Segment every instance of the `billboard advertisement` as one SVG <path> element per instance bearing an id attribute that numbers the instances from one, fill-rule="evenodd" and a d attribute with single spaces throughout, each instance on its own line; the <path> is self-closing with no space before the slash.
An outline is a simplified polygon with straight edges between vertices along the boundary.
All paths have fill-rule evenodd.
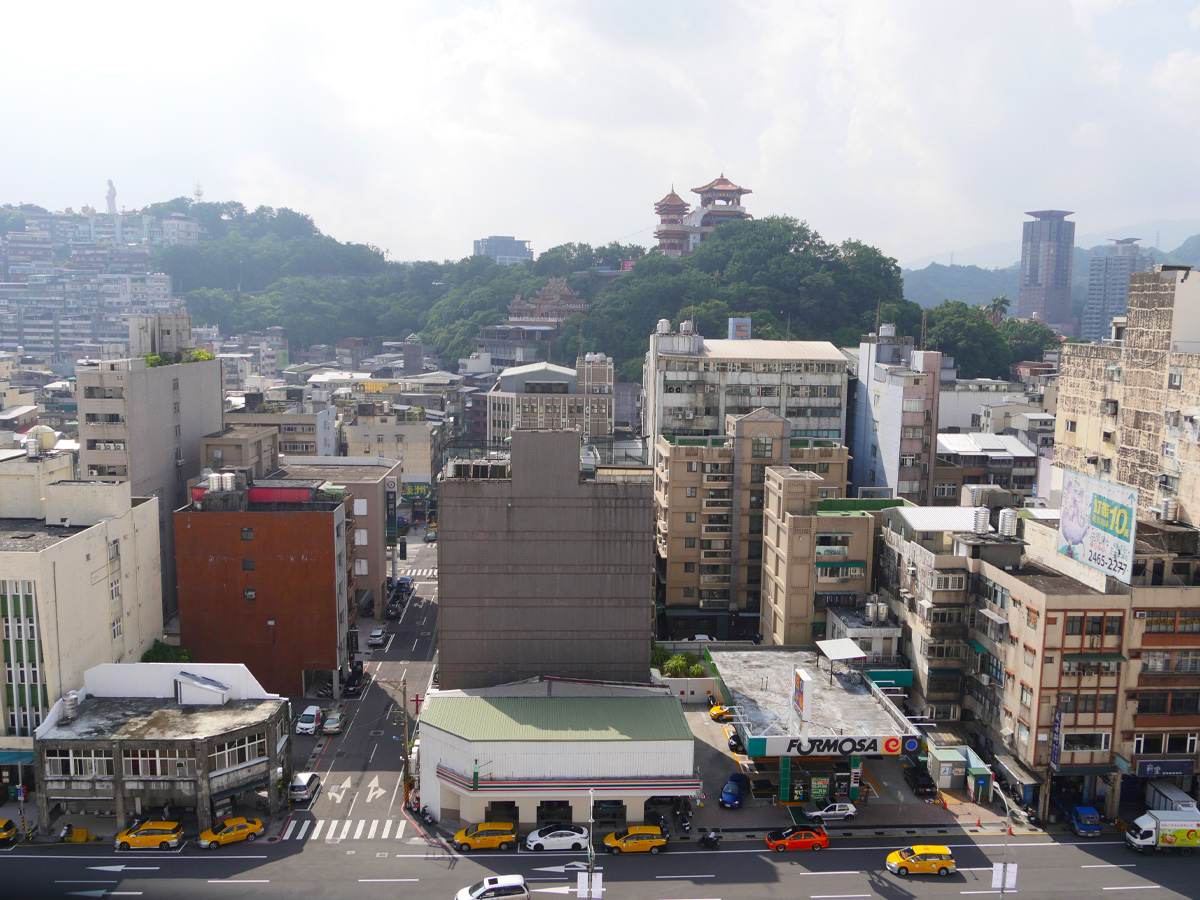
<path id="1" fill-rule="evenodd" d="M 751 336 L 751 318 L 728 318 L 728 339 L 733 340 L 748 340 Z"/>
<path id="2" fill-rule="evenodd" d="M 1138 490 L 1093 478 L 1065 469 L 1058 543 L 1058 553 L 1106 574 L 1126 584 L 1131 583 L 1138 502 Z"/>
<path id="3" fill-rule="evenodd" d="M 809 716 L 805 702 L 806 692 L 810 691 L 809 685 L 812 679 L 807 672 L 799 667 L 794 667 L 794 685 L 792 703 L 798 722 L 803 723 L 809 721 Z"/>

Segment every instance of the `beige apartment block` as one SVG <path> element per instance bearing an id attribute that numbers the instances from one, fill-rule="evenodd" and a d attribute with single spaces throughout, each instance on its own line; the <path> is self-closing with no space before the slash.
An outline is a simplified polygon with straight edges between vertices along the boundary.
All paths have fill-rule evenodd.
<path id="1" fill-rule="evenodd" d="M 699 633 L 719 638 L 753 639 L 759 632 L 766 470 L 773 465 L 790 465 L 794 470 L 812 473 L 821 483 L 815 488 L 818 500 L 844 497 L 849 457 L 845 447 L 833 440 L 791 438 L 789 421 L 774 412 L 760 408 L 744 415 L 726 415 L 724 435 L 711 438 L 660 436 L 655 455 L 655 558 L 656 600 L 667 621 L 659 626 L 664 638 L 687 638 Z"/>
<path id="2" fill-rule="evenodd" d="M 238 426 L 228 426 L 201 439 L 201 451 L 202 467 L 215 470 L 234 469 L 246 471 L 254 478 L 261 478 L 278 468 L 279 462 L 278 442 L 279 432 L 273 427 Z"/>
<path id="3" fill-rule="evenodd" d="M 353 408 L 341 429 L 348 457 L 377 457 L 402 461 L 406 499 L 427 496 L 440 464 L 441 451 L 446 433 L 445 426 L 427 420 L 424 410 L 417 407 L 398 406 L 385 402 L 376 403 L 358 402 Z"/>
<path id="4" fill-rule="evenodd" d="M 655 452 L 660 435 L 697 436 L 720 435 L 728 415 L 741 415 L 763 407 L 789 420 L 789 437 L 846 441 L 848 361 L 832 343 L 816 341 L 782 341 L 751 339 L 706 339 L 697 333 L 691 320 L 680 323 L 678 332 L 672 332 L 669 320 L 662 319 L 651 336 L 643 376 L 644 399 L 642 433 L 651 452 Z"/>
<path id="5" fill-rule="evenodd" d="M 187 480 L 200 475 L 200 438 L 223 428 L 222 365 L 216 360 L 150 367 L 145 358 L 128 358 L 77 366 L 75 387 L 79 418 L 79 477 L 129 483 L 133 496 L 154 496 L 159 498 L 163 615 L 169 620 L 177 610 L 172 511 L 187 504 Z"/>
<path id="6" fill-rule="evenodd" d="M 505 369 L 487 394 L 487 439 L 489 443 L 503 443 L 515 428 L 577 429 L 584 439 L 611 438 L 614 430 L 615 405 L 613 360 L 602 353 L 588 353 L 577 358 L 575 369 L 542 362 Z"/>
<path id="7" fill-rule="evenodd" d="M 765 644 L 806 646 L 827 636 L 830 622 L 827 610 L 843 608 L 849 615 L 863 606 L 872 582 L 874 519 L 869 512 L 851 509 L 823 512 L 816 510 L 824 482 L 819 474 L 786 466 L 771 466 L 765 472 L 766 495 L 761 579 L 761 633 Z M 874 606 L 872 602 L 870 623 L 848 618 L 839 625 L 854 634 L 829 634 L 838 637 L 848 636 L 868 644 L 868 652 L 892 658 L 899 632 L 875 635 Z"/>
<path id="8" fill-rule="evenodd" d="M 42 481 L 38 498 L 31 497 L 27 488 L 38 480 L 26 478 L 19 468 L 57 474 L 61 457 L 6 459 L 0 472 L 0 496 L 26 495 L 21 506 L 7 504 L 0 522 L 0 607 L 5 663 L 4 690 L 0 692 L 0 752 L 10 784 L 19 780 L 15 763 L 32 764 L 33 732 L 64 692 L 82 684 L 84 670 L 103 663 L 134 662 L 161 636 L 163 627 L 157 499 L 131 497 L 130 484 L 87 481 Z"/>
<path id="9" fill-rule="evenodd" d="M 1200 521 L 1200 480 L 1186 474 L 1200 462 L 1200 277 L 1187 266 L 1162 265 L 1152 271 L 1131 274 L 1128 312 L 1123 330 L 1118 319 L 1114 324 L 1114 338 L 1103 344 L 1070 344 L 1063 347 L 1059 384 L 1058 418 L 1055 436 L 1055 492 L 1061 488 L 1061 470 L 1065 468 L 1139 490 L 1139 519 L 1167 518 L 1189 523 Z"/>

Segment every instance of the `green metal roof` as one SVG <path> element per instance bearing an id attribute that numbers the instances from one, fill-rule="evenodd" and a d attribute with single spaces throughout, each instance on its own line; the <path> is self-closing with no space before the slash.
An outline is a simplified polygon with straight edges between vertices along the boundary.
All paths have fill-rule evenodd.
<path id="1" fill-rule="evenodd" d="M 645 741 L 694 740 L 678 699 L 667 696 L 640 697 L 434 697 L 429 700 L 420 716 L 422 725 L 439 729 L 471 741 Z"/>
<path id="2" fill-rule="evenodd" d="M 987 648 L 980 643 L 972 639 L 967 639 L 966 643 L 975 651 L 986 655 L 989 652 Z"/>

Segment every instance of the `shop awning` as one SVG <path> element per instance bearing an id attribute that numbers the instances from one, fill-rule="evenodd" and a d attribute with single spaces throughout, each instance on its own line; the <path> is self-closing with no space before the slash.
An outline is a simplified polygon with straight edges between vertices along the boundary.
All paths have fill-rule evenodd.
<path id="1" fill-rule="evenodd" d="M 1008 625 L 1008 618 L 985 608 L 983 608 L 978 610 L 983 616 L 994 622 L 1006 625 Z"/>
<path id="2" fill-rule="evenodd" d="M 841 558 L 827 561 L 817 560 L 814 565 L 819 568 L 827 568 L 856 567 L 865 568 L 865 562 L 858 560 L 848 560 Z"/>
<path id="3" fill-rule="evenodd" d="M 1063 653 L 1063 658 L 1064 662 L 1123 662 L 1127 661 L 1125 656 L 1119 652 L 1112 651 L 1104 652 L 1096 651 L 1094 652 L 1068 653 Z"/>
<path id="4" fill-rule="evenodd" d="M 1042 784 L 1042 778 L 1032 773 L 1011 756 L 1006 754 L 996 754 L 994 761 L 996 766 L 1008 781 L 1023 785 L 1038 785 Z"/>
<path id="5" fill-rule="evenodd" d="M 988 649 L 978 642 L 972 639 L 968 639 L 967 644 L 978 653 L 985 654 L 989 653 Z"/>
<path id="6" fill-rule="evenodd" d="M 0 752 L 0 765 L 33 765 L 34 761 L 34 752 L 31 750 L 6 750 Z"/>

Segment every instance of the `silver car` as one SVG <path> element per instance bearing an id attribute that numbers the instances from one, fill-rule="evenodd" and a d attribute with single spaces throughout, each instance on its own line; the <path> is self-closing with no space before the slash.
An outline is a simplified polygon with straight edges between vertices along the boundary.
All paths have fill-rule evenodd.
<path id="1" fill-rule="evenodd" d="M 805 804 L 804 813 L 810 821 L 821 822 L 838 820 L 851 821 L 857 816 L 857 807 L 852 803 L 848 802 L 826 803 L 814 803 Z"/>

